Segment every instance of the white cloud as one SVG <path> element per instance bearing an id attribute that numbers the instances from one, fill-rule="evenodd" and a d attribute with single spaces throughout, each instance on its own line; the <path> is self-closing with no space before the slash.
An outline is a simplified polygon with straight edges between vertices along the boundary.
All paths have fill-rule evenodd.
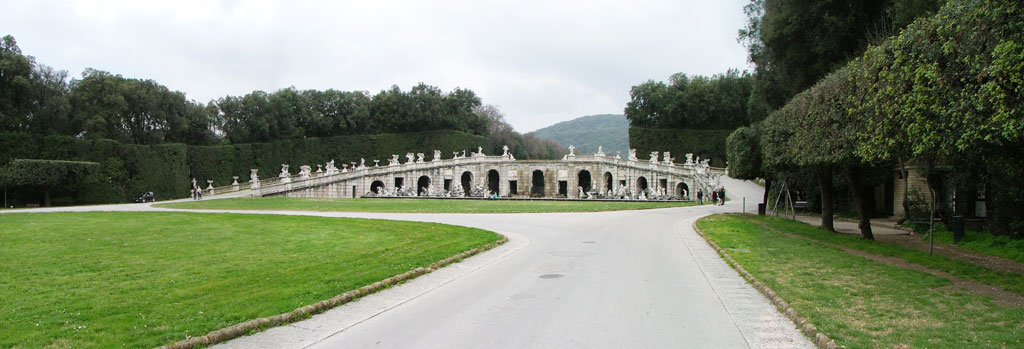
<path id="1" fill-rule="evenodd" d="M 453 1 L 199 1 L 149 2 L 127 1 L 34 1 L 0 0 L 0 19 L 7 34 L 15 35 L 24 53 L 36 56 L 39 62 L 70 71 L 73 77 L 89 66 L 130 77 L 153 79 L 202 102 L 228 95 L 240 95 L 255 90 L 271 91 L 286 87 L 378 91 L 395 84 L 407 89 L 420 81 L 448 90 L 459 86 L 477 91 L 485 103 L 499 105 L 515 128 L 524 132 L 584 115 L 622 112 L 631 86 L 650 79 L 663 80 L 675 72 L 708 75 L 746 66 L 745 51 L 735 40 L 737 29 L 743 25 L 742 1 Z"/>

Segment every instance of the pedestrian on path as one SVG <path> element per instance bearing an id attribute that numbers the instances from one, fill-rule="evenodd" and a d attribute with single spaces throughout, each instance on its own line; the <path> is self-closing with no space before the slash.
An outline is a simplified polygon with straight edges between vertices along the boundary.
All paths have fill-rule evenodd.
<path id="1" fill-rule="evenodd" d="M 698 191 L 696 195 L 697 197 L 698 205 L 702 205 L 703 204 L 702 201 L 704 195 L 701 189 L 698 189 Z"/>
<path id="2" fill-rule="evenodd" d="M 718 191 L 713 189 L 712 190 L 711 196 L 712 198 L 712 204 L 714 205 L 718 204 Z"/>
<path id="3" fill-rule="evenodd" d="M 724 205 L 725 203 L 725 192 L 724 187 L 723 187 L 719 189 L 719 193 L 720 205 Z"/>

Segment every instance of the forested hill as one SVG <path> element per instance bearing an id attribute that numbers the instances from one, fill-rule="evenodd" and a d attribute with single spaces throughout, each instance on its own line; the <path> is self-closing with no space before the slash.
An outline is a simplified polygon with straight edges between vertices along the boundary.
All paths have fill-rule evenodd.
<path id="1" fill-rule="evenodd" d="M 628 134 L 629 123 L 624 115 L 605 114 L 585 116 L 572 120 L 559 123 L 531 132 L 538 137 L 553 140 L 565 146 L 574 145 L 577 153 L 595 153 L 599 146 L 603 146 L 604 153 L 612 154 L 619 150 L 624 154 L 628 154 L 629 143 Z"/>

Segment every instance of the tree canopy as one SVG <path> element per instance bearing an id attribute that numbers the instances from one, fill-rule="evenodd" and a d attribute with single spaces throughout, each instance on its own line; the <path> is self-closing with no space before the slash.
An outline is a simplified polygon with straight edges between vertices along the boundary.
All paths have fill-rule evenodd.
<path id="1" fill-rule="evenodd" d="M 959 167 L 958 172 L 979 176 L 1006 185 L 990 194 L 1007 203 L 1016 184 L 1000 180 L 1008 176 L 1019 178 L 1024 165 L 1019 155 L 1024 149 L 1024 27 L 1024 4 L 983 0 L 966 0 L 947 3 L 935 15 L 917 20 L 895 35 L 874 46 L 794 97 L 767 118 L 760 127 L 764 141 L 761 145 L 767 167 L 777 170 L 783 167 L 826 167 L 843 170 L 852 186 L 864 186 L 864 169 L 876 164 L 903 159 L 922 159 L 930 163 Z M 995 208 L 993 218 L 1005 229 L 1022 229 L 1024 217 L 1019 205 Z M 738 161 L 745 151 L 735 151 Z"/>
<path id="2" fill-rule="evenodd" d="M 739 40 L 748 47 L 749 59 L 755 66 L 752 100 L 753 112 L 765 113 L 781 107 L 793 96 L 815 84 L 818 80 L 855 57 L 859 56 L 869 44 L 879 42 L 896 33 L 916 18 L 933 13 L 943 2 L 938 0 L 875 0 L 853 1 L 831 0 L 753 0 L 744 8 L 748 19 L 746 27 L 740 30 Z"/>
<path id="3" fill-rule="evenodd" d="M 95 69 L 86 69 L 80 78 L 69 79 L 67 73 L 36 63 L 34 57 L 23 54 L 12 36 L 6 35 L 0 43 L 0 131 L 49 135 L 59 135 L 90 139 L 111 139 L 122 143 L 149 145 L 168 143 L 200 145 L 258 143 L 294 139 L 447 130 L 485 136 L 491 139 L 491 153 L 498 152 L 506 145 L 519 158 L 557 158 L 565 152 L 555 143 L 532 136 L 524 136 L 513 130 L 495 106 L 485 106 L 471 89 L 457 88 L 447 91 L 421 82 L 405 92 L 397 85 L 373 95 L 367 91 L 301 90 L 291 87 L 272 92 L 256 91 L 240 96 L 226 96 L 205 104 L 187 99 L 186 95 L 151 80 L 131 78 Z"/>
<path id="4" fill-rule="evenodd" d="M 678 73 L 669 78 L 669 84 L 651 80 L 631 88 L 630 93 L 631 99 L 625 109 L 626 116 L 632 127 L 692 129 L 730 129 L 749 124 L 752 121 L 749 116 L 747 103 L 750 95 L 752 78 L 748 73 L 730 69 L 727 73 L 715 75 L 711 77 L 694 76 Z"/>

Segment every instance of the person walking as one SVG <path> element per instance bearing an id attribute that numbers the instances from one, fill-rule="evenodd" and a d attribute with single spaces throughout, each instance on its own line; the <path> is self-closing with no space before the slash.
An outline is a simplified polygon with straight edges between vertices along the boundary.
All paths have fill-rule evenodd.
<path id="1" fill-rule="evenodd" d="M 719 193 L 720 205 L 724 205 L 725 203 L 725 191 L 724 187 L 723 187 L 719 189 Z"/>
<path id="2" fill-rule="evenodd" d="M 711 198 L 713 206 L 718 204 L 718 191 L 714 189 L 712 189 Z"/>
<path id="3" fill-rule="evenodd" d="M 701 189 L 698 189 L 698 191 L 696 195 L 698 200 L 698 205 L 702 205 L 703 204 L 702 201 L 704 195 Z"/>

